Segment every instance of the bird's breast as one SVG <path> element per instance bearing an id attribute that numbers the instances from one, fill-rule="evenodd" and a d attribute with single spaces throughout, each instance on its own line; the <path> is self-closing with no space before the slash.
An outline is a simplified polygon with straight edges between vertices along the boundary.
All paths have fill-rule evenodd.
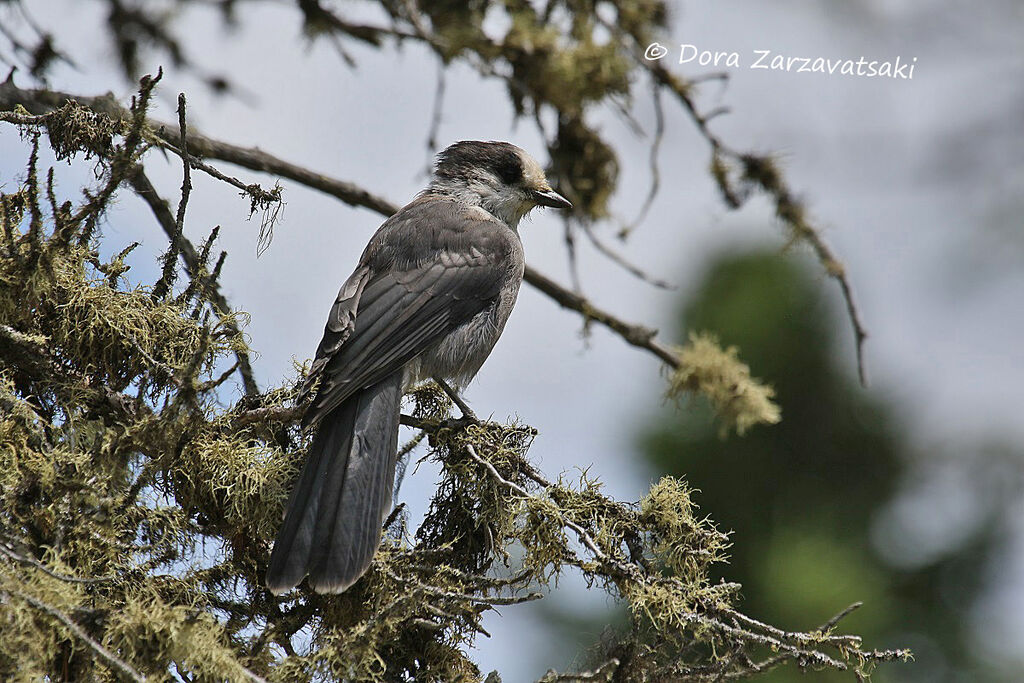
<path id="1" fill-rule="evenodd" d="M 501 334 L 512 310 L 518 293 L 519 281 L 511 281 L 504 287 L 492 304 L 466 322 L 457 327 L 421 355 L 411 364 L 407 382 L 410 385 L 438 376 L 461 388 L 471 381 L 487 358 Z"/>

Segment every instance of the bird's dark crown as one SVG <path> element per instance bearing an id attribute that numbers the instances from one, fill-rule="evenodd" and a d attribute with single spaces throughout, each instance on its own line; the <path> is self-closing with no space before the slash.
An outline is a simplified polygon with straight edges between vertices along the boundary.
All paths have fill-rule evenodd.
<path id="1" fill-rule="evenodd" d="M 522 182 L 524 174 L 524 164 L 519 148 L 507 142 L 461 141 L 449 146 L 438 155 L 435 174 L 440 179 L 455 180 L 469 178 L 482 169 L 489 171 L 507 185 L 512 185 Z"/>

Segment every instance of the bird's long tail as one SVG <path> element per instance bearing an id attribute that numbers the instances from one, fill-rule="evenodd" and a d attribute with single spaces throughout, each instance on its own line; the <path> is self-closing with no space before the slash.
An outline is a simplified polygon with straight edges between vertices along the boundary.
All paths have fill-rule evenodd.
<path id="1" fill-rule="evenodd" d="M 273 593 L 281 593 L 297 585 L 308 572 L 311 587 L 321 593 L 340 593 L 347 589 L 367 570 L 380 542 L 383 520 L 390 511 L 397 453 L 397 444 L 403 377 L 402 372 L 397 372 L 379 383 L 355 394 L 323 419 L 310 446 L 305 464 L 289 500 L 284 521 L 275 542 L 266 577 L 266 585 Z"/>

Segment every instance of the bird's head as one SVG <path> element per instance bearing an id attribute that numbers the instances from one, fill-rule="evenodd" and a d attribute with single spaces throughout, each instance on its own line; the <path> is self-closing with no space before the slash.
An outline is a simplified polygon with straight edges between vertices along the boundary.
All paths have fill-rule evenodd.
<path id="1" fill-rule="evenodd" d="M 551 188 L 540 165 L 521 148 L 506 142 L 461 141 L 453 144 L 439 154 L 428 192 L 452 196 L 471 204 L 478 205 L 513 228 L 535 206 L 570 209 L 571 203 Z"/>

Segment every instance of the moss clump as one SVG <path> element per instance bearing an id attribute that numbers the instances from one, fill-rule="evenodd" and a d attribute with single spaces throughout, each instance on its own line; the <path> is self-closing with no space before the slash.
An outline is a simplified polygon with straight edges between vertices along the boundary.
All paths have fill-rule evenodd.
<path id="1" fill-rule="evenodd" d="M 742 676 L 791 658 L 803 666 L 863 666 L 904 653 L 863 650 L 853 635 L 787 633 L 735 612 L 736 585 L 710 583 L 709 570 L 723 558 L 728 539 L 698 513 L 685 483 L 665 478 L 637 505 L 615 501 L 586 473 L 549 482 L 527 459 L 535 431 L 523 425 L 490 423 L 459 427 L 444 422 L 448 404 L 434 388 L 423 387 L 410 396 L 415 422 L 429 437 L 429 452 L 441 465 L 441 480 L 423 524 L 411 531 L 401 519 L 392 525 L 367 574 L 344 594 L 326 597 L 303 588 L 275 597 L 261 585 L 272 540 L 307 443 L 295 402 L 302 376 L 268 393 L 250 392 L 230 407 L 227 382 L 248 350 L 240 327 L 245 318 L 224 310 L 214 295 L 219 267 L 208 268 L 212 239 L 203 247 L 191 278 L 174 292 L 178 243 L 172 244 L 157 282 L 143 286 L 126 280 L 128 249 L 101 261 L 94 228 L 140 158 L 150 78 L 102 163 L 100 185 L 80 206 L 44 204 L 33 152 L 24 185 L 0 196 L 0 610 L 0 678 L 7 680 L 224 680 L 479 681 L 483 677 L 469 652 L 489 610 L 538 599 L 565 572 L 574 571 L 627 607 L 629 628 L 602 653 L 599 676 L 621 680 L 699 680 Z M 731 352 L 695 339 L 673 386 L 709 393 L 741 430 L 772 404 Z M 56 196 L 50 175 L 45 194 Z M 43 116 L 25 126 L 46 125 Z"/>
<path id="2" fill-rule="evenodd" d="M 751 427 L 758 424 L 775 424 L 781 420 L 781 409 L 771 400 L 775 391 L 751 377 L 749 367 L 738 359 L 738 351 L 735 347 L 721 348 L 713 336 L 706 334 L 691 334 L 689 344 L 679 349 L 680 367 L 672 374 L 667 395 L 671 398 L 678 398 L 684 394 L 700 394 L 707 398 L 723 422 L 723 432 L 731 428 L 742 434 Z"/>

